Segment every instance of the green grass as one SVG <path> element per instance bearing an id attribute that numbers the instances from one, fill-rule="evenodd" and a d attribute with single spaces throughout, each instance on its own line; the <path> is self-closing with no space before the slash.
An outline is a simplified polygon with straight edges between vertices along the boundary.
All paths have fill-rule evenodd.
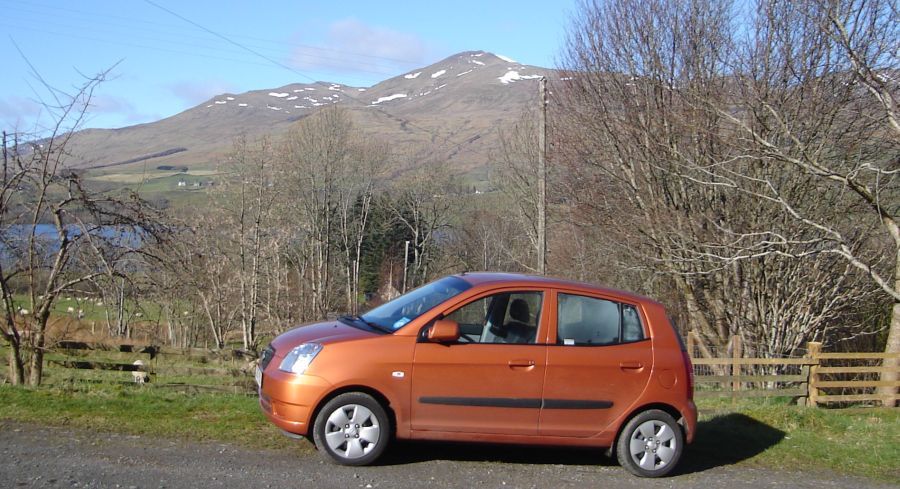
<path id="1" fill-rule="evenodd" d="M 825 469 L 838 473 L 890 480 L 900 480 L 900 408 L 851 408 L 843 409 L 809 408 L 790 405 L 788 400 L 772 400 L 741 403 L 730 413 L 701 416 L 697 437 L 688 452 L 689 463 L 701 467 L 744 463 L 780 469 L 801 471 Z M 699 407 L 719 410 L 719 402 Z"/>
<path id="2" fill-rule="evenodd" d="M 220 394 L 180 394 L 129 386 L 118 388 L 113 387 L 82 389 L 42 388 L 36 389 L 7 386 L 0 386 L 0 419 L 4 419 L 93 430 L 199 441 L 223 441 L 256 448 L 298 448 L 309 450 L 308 444 L 285 438 L 260 412 L 256 398 L 252 396 Z"/>
<path id="3" fill-rule="evenodd" d="M 93 321 L 105 323 L 108 309 L 108 304 L 103 303 L 99 298 L 90 297 L 85 300 L 83 295 L 76 292 L 64 294 L 55 300 L 51 309 L 51 316 L 64 317 L 62 316 L 75 317 L 80 309 L 84 315 L 81 320 L 85 322 Z M 135 321 L 157 321 L 161 313 L 160 307 L 156 304 L 149 302 L 137 303 L 126 299 L 126 308 L 130 311 L 140 312 L 141 317 L 132 319 Z M 24 294 L 14 294 L 13 299 L 15 306 L 31 309 L 30 297 Z M 115 316 L 115 311 L 109 311 L 111 315 Z M 72 308 L 73 312 L 69 312 L 68 308 Z"/>

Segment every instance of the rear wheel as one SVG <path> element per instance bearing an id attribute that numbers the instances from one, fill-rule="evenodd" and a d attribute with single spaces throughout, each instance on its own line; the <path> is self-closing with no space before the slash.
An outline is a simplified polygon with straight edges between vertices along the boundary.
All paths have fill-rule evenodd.
<path id="1" fill-rule="evenodd" d="M 616 450 L 619 463 L 630 472 L 641 477 L 661 477 L 672 471 L 679 461 L 683 448 L 683 437 L 681 428 L 672 416 L 662 410 L 649 410 L 641 413 L 630 420 L 623 429 L 617 441 Z"/>
<path id="2" fill-rule="evenodd" d="M 351 392 L 336 396 L 323 406 L 316 418 L 313 430 L 313 436 L 316 447 L 333 461 L 342 465 L 367 465 L 375 461 L 384 452 L 390 437 L 390 421 L 384 409 L 379 402 L 369 395 L 358 392 Z"/>

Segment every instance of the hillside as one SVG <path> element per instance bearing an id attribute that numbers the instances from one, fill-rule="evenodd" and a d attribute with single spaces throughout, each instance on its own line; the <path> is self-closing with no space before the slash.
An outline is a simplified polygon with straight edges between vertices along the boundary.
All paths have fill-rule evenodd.
<path id="1" fill-rule="evenodd" d="M 388 142 L 395 155 L 398 168 L 424 161 L 439 161 L 462 173 L 476 171 L 484 167 L 498 143 L 498 128 L 512 124 L 527 106 L 535 102 L 537 93 L 536 79 L 541 75 L 553 77 L 553 70 L 519 64 L 506 58 L 482 51 L 470 51 L 457 54 L 432 65 L 393 77 L 368 88 L 346 86 L 329 82 L 301 83 L 237 94 L 223 93 L 179 114 L 159 121 L 116 129 L 89 129 L 77 133 L 71 142 L 72 157 L 68 163 L 72 168 L 93 169 L 93 175 L 161 166 L 185 166 L 192 170 L 211 169 L 230 149 L 235 138 L 243 134 L 251 138 L 265 134 L 276 136 L 282 134 L 295 122 L 328 105 L 336 104 L 347 108 L 362 129 L 375 138 Z"/>

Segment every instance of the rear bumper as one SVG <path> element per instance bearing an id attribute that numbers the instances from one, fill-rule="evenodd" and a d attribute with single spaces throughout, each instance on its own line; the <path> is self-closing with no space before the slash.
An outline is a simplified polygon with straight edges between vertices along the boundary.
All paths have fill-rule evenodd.
<path id="1" fill-rule="evenodd" d="M 691 444 L 693 441 L 697 426 L 697 422 L 698 412 L 695 403 L 692 401 L 688 401 L 685 406 L 682 412 L 683 420 L 683 426 L 685 433 L 686 443 Z"/>
<path id="2" fill-rule="evenodd" d="M 331 384 L 319 377 L 286 373 L 273 368 L 274 372 L 263 374 L 262 387 L 259 391 L 259 404 L 262 411 L 270 420 L 275 425 L 286 432 L 304 436 L 308 436 L 310 429 L 312 412 L 320 401 L 331 388 Z"/>

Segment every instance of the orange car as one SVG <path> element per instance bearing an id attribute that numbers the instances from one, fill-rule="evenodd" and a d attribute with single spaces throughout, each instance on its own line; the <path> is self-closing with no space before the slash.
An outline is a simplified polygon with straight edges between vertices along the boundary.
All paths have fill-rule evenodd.
<path id="1" fill-rule="evenodd" d="M 692 442 L 697 418 L 690 360 L 661 303 L 634 294 L 571 281 L 506 273 L 467 273 L 441 278 L 360 315 L 296 328 L 275 338 L 264 352 L 257 372 L 260 406 L 271 421 L 288 434 L 311 438 L 322 453 L 341 465 L 369 465 L 381 455 L 392 438 L 603 447 L 610 447 L 626 470 L 643 477 L 663 476 L 675 467 L 686 443 Z"/>

